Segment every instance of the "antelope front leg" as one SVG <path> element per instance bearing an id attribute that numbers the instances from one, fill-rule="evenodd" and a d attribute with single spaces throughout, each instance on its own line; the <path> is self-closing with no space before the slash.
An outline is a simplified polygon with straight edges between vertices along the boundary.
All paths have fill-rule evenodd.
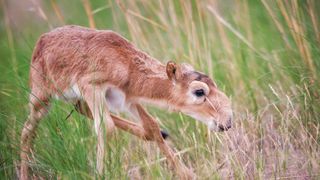
<path id="1" fill-rule="evenodd" d="M 173 167 L 177 170 L 177 174 L 179 175 L 180 179 L 195 179 L 195 174 L 189 169 L 174 155 L 174 151 L 170 148 L 163 138 L 161 134 L 160 128 L 158 123 L 147 113 L 141 105 L 137 104 L 135 106 L 143 125 L 143 127 L 148 134 L 156 141 L 161 151 L 166 157 Z"/>
<path id="2" fill-rule="evenodd" d="M 103 127 L 101 124 L 102 122 L 105 127 L 105 129 L 107 134 L 111 134 L 114 130 L 115 125 L 114 124 L 111 117 L 107 107 L 105 96 L 105 92 L 100 89 L 99 88 L 99 87 L 90 86 L 86 86 L 85 88 L 84 86 L 84 98 L 90 110 L 94 120 L 94 126 L 97 136 L 97 155 L 96 153 L 97 159 L 96 166 L 99 176 L 103 175 L 104 163 L 105 146 L 104 142 Z"/>
<path id="3" fill-rule="evenodd" d="M 153 139 L 144 129 L 141 125 L 138 124 L 122 118 L 114 115 L 112 114 L 110 114 L 111 117 L 116 127 L 128 132 L 144 140 L 148 140 L 152 141 Z M 75 107 L 76 111 L 89 118 L 89 119 L 93 119 L 93 117 L 88 106 L 86 102 L 82 101 L 78 101 L 75 105 Z M 161 130 L 161 134 L 163 138 L 165 138 L 169 135 L 166 132 L 162 131 Z"/>

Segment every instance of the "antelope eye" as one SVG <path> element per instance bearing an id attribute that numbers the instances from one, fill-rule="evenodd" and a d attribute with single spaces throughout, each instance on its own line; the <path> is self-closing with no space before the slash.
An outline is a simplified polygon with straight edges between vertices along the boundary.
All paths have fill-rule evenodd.
<path id="1" fill-rule="evenodd" d="M 194 93 L 197 97 L 201 97 L 205 95 L 205 93 L 203 89 L 197 89 L 199 90 L 195 90 Z"/>

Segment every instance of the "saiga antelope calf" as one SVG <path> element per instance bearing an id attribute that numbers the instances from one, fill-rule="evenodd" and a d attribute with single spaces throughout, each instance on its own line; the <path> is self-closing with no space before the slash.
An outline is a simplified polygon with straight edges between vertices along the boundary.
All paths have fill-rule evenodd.
<path id="1" fill-rule="evenodd" d="M 183 64 L 179 65 L 171 61 L 164 65 L 135 47 L 123 37 L 113 31 L 89 29 L 77 26 L 65 26 L 44 34 L 39 39 L 33 52 L 30 73 L 30 86 L 31 90 L 29 103 L 30 113 L 22 131 L 21 140 L 21 166 L 20 175 L 21 179 L 28 179 L 28 155 L 32 146 L 32 141 L 38 124 L 47 112 L 52 98 L 57 98 L 71 103 L 75 106 L 77 111 L 94 120 L 94 126 L 97 137 L 97 170 L 100 176 L 103 172 L 103 162 L 105 151 L 103 127 L 109 135 L 117 127 L 143 139 L 155 141 L 172 166 L 176 169 L 177 173 L 181 179 L 192 179 L 192 172 L 174 156 L 174 151 L 165 143 L 158 124 L 140 104 L 144 102 L 182 112 L 206 124 L 211 131 L 224 131 L 231 127 L 232 112 L 230 101 L 224 93 L 218 90 L 215 84 L 208 76 L 196 71 L 189 65 Z M 126 112 L 141 120 L 142 126 L 116 116 L 110 112 Z"/>

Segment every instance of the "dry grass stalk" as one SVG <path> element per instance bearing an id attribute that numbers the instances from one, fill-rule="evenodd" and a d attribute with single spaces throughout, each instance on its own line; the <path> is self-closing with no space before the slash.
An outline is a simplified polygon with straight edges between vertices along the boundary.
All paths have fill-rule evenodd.
<path id="1" fill-rule="evenodd" d="M 89 26 L 92 28 L 96 28 L 96 27 L 93 14 L 91 6 L 89 0 L 82 0 L 84 8 L 85 8 L 85 11 L 87 15 L 89 23 Z"/>
<path id="2" fill-rule="evenodd" d="M 37 12 L 40 17 L 45 21 L 46 21 L 50 29 L 53 29 L 53 27 L 48 18 L 48 17 L 45 12 L 42 8 L 40 3 L 36 0 L 31 0 L 33 4 L 34 5 Z"/>
<path id="3" fill-rule="evenodd" d="M 320 45 L 320 34 L 318 24 L 318 20 L 317 15 L 314 9 L 315 6 L 314 1 L 310 0 L 307 0 L 308 8 L 309 12 L 312 22 L 314 30 L 315 35 L 318 42 Z"/>
<path id="4" fill-rule="evenodd" d="M 280 33 L 282 38 L 283 38 L 284 41 L 286 46 L 288 49 L 292 49 L 292 48 L 285 33 L 285 31 L 282 25 L 279 21 L 275 14 L 266 0 L 262 0 L 262 2 L 264 6 L 274 22 Z"/>
<path id="5" fill-rule="evenodd" d="M 234 56 L 232 48 L 230 41 L 227 36 L 222 23 L 220 22 L 222 21 L 216 20 L 215 22 L 218 28 L 218 31 L 220 35 L 221 40 L 227 53 L 229 59 L 234 59 Z M 217 6 L 216 3 L 217 3 L 215 0 L 215 6 Z M 211 11 L 213 10 L 208 9 Z M 213 9 L 212 7 L 211 9 Z"/>
<path id="6" fill-rule="evenodd" d="M 15 48 L 13 34 L 11 29 L 10 20 L 9 14 L 8 14 L 5 2 L 4 0 L 1 0 L 1 4 L 3 8 L 4 12 L 5 28 L 7 34 L 8 40 L 8 45 L 10 49 L 10 53 L 12 62 L 13 71 L 14 71 L 16 76 L 18 77 L 18 64 L 15 51 Z"/>
<path id="7" fill-rule="evenodd" d="M 57 0 L 52 0 L 50 1 L 53 9 L 60 22 L 63 24 L 65 24 L 64 18 L 60 9 L 56 1 Z"/>
<path id="8" fill-rule="evenodd" d="M 296 1 L 285 1 L 286 5 L 284 5 L 283 1 L 279 0 L 277 2 L 280 9 L 280 11 L 284 17 L 286 22 L 287 23 L 290 30 L 291 34 L 294 39 L 299 51 L 302 58 L 307 67 L 310 69 L 313 79 L 317 79 L 316 72 L 308 45 L 308 43 L 305 37 L 305 31 L 303 27 L 302 26 L 302 20 L 301 20 L 298 8 L 298 2 Z"/>

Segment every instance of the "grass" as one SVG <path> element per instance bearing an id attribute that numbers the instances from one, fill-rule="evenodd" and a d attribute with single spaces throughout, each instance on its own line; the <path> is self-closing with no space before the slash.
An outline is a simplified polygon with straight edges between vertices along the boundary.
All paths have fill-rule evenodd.
<path id="1" fill-rule="evenodd" d="M 171 133 L 169 143 L 176 148 L 184 162 L 193 168 L 199 179 L 219 179 L 223 178 L 248 179 L 318 179 L 320 175 L 320 135 L 320 98 L 319 77 L 320 71 L 319 2 L 315 0 L 299 1 L 295 0 L 259 1 L 248 0 L 208 1 L 101 1 L 58 1 L 54 0 L 40 3 L 36 1 L 26 2 L 1 0 L 0 43 L 0 164 L 0 177 L 4 179 L 14 179 L 16 175 L 19 159 L 19 139 L 22 126 L 28 114 L 28 77 L 30 58 L 35 43 L 40 34 L 64 24 L 74 24 L 114 30 L 128 38 L 137 46 L 163 62 L 171 59 L 180 62 L 187 62 L 212 77 L 221 89 L 225 91 L 232 99 L 235 119 L 233 128 L 225 133 L 210 133 L 203 124 L 181 114 L 171 114 L 165 111 L 150 107 L 149 112 L 160 120 L 162 128 Z M 33 153 L 34 162 L 31 166 L 35 175 L 46 178 L 77 179 L 95 179 L 95 137 L 91 121 L 76 113 L 66 119 L 73 107 L 61 102 L 55 101 L 49 114 L 41 123 L 38 130 Z M 144 142 L 119 130 L 112 139 L 108 139 L 105 178 L 112 179 L 142 178 L 147 179 L 167 179 L 176 178 L 174 174 L 167 166 L 155 144 Z"/>

